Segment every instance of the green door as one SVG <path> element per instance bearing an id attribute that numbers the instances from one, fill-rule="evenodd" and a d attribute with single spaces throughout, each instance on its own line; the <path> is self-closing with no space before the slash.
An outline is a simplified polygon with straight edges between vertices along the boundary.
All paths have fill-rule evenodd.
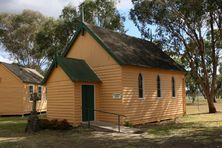
<path id="1" fill-rule="evenodd" d="M 94 119 L 94 85 L 82 85 L 82 120 L 84 121 L 88 121 L 89 118 L 89 121 L 93 121 Z"/>

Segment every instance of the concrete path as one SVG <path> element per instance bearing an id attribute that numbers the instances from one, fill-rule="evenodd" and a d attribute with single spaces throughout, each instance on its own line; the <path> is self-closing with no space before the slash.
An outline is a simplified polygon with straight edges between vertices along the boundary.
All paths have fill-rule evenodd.
<path id="1" fill-rule="evenodd" d="M 104 129 L 113 131 L 118 132 L 118 125 L 113 124 L 105 122 L 97 121 L 92 121 L 90 122 L 91 126 L 98 127 Z M 123 133 L 132 134 L 140 132 L 139 133 L 141 132 L 139 129 L 135 128 L 128 127 L 124 126 L 120 126 L 120 132 Z"/>

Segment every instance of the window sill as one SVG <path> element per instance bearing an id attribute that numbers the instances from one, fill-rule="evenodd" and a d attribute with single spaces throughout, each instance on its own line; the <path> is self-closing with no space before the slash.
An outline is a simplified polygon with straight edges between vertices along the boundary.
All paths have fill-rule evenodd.
<path id="1" fill-rule="evenodd" d="M 176 95 L 175 97 L 172 97 L 172 99 L 176 99 Z"/>
<path id="2" fill-rule="evenodd" d="M 42 99 L 41 100 L 37 100 L 36 102 L 40 102 Z M 30 100 L 29 100 L 30 103 L 34 101 Z"/>
<path id="3" fill-rule="evenodd" d="M 163 99 L 162 95 L 161 97 L 155 97 L 158 99 Z"/>
<path id="4" fill-rule="evenodd" d="M 140 100 L 144 100 L 146 98 L 137 98 Z"/>

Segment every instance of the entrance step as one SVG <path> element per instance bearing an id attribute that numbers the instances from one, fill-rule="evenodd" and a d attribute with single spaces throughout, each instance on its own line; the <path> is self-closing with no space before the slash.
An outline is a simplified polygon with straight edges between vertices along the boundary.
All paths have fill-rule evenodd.
<path id="1" fill-rule="evenodd" d="M 91 121 L 90 124 L 92 126 L 107 130 L 114 131 L 114 132 L 118 132 L 118 125 L 116 125 L 111 123 L 99 121 Z M 136 133 L 140 133 L 140 129 L 123 126 L 120 126 L 120 132 L 123 133 L 131 134 Z M 83 123 L 86 124 L 87 124 L 87 122 Z"/>

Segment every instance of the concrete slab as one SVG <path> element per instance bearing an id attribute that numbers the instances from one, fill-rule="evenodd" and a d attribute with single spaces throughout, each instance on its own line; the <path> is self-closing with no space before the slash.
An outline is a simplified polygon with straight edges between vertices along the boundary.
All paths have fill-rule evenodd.
<path id="1" fill-rule="evenodd" d="M 98 121 L 92 121 L 90 122 L 91 126 L 97 127 L 108 130 L 116 132 L 119 132 L 118 127 L 119 126 L 111 123 L 110 123 Z M 124 126 L 120 126 L 120 132 L 123 133 L 133 134 L 136 133 L 141 133 L 141 130 L 136 128 L 128 127 Z M 87 124 L 87 122 L 84 123 Z"/>

